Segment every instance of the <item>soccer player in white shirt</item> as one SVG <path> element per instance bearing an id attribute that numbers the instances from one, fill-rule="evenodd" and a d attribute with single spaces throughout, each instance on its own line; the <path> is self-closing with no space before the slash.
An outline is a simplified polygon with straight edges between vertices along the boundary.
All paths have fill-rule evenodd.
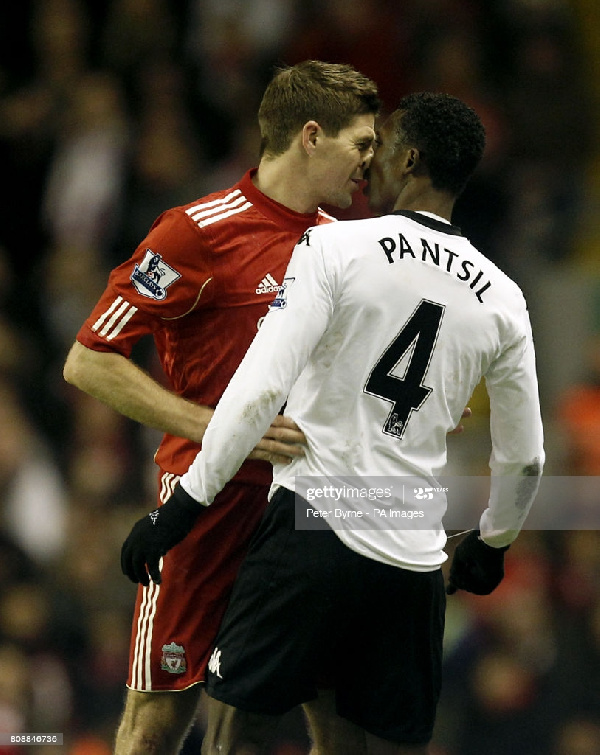
<path id="1" fill-rule="evenodd" d="M 432 489 L 446 462 L 446 435 L 457 423 L 476 385 L 485 376 L 491 409 L 491 494 L 477 526 L 456 549 L 447 591 L 491 592 L 502 579 L 504 553 L 521 529 L 538 488 L 544 456 L 533 341 L 526 305 L 519 287 L 470 244 L 450 221 L 455 201 L 480 160 L 484 147 L 484 131 L 476 112 L 454 97 L 422 92 L 404 98 L 379 130 L 377 151 L 370 168 L 370 205 L 382 216 L 310 229 L 296 245 L 281 291 L 220 402 L 204 438 L 203 447 L 168 503 L 136 524 L 122 550 L 123 571 L 135 580 L 149 576 L 160 582 L 159 557 L 181 539 L 242 463 L 282 406 L 307 436 L 306 455 L 274 468 L 271 501 L 239 576 L 213 652 L 207 689 L 215 704 L 249 711 L 247 731 L 223 731 L 218 742 L 206 743 L 206 752 L 258 754 L 266 732 L 282 713 L 314 696 L 324 677 L 332 683 L 337 712 L 357 728 L 353 747 L 370 755 L 426 755 L 439 695 L 445 596 L 441 566 L 445 559 L 445 495 L 437 494 L 426 505 L 425 522 L 390 526 L 374 516 L 383 504 L 375 498 L 355 498 L 348 480 L 406 479 Z M 323 523 L 316 531 L 298 525 L 298 514 L 318 517 Z M 320 732 L 319 755 L 342 755 Z M 393 505 L 400 514 L 415 508 L 393 493 Z M 318 496 L 305 480 L 330 480 Z M 370 514 L 367 527 L 357 522 Z"/>

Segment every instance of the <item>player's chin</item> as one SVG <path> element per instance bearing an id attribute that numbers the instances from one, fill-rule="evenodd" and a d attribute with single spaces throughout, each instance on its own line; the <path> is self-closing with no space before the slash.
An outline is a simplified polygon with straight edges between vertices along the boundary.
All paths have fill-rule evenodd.
<path id="1" fill-rule="evenodd" d="M 330 198 L 326 201 L 322 203 L 331 207 L 343 210 L 350 208 L 352 204 L 352 199 L 343 198 L 336 196 L 337 197 Z"/>
<path id="2" fill-rule="evenodd" d="M 352 204 L 353 199 L 353 195 L 357 188 L 353 185 L 352 189 L 346 192 L 341 192 L 337 193 L 335 197 L 330 200 L 330 204 L 340 209 L 348 209 Z"/>

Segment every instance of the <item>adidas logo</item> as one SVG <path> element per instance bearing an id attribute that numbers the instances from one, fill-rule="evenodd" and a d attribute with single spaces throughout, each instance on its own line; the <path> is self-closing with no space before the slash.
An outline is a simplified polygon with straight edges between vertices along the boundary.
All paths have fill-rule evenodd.
<path id="1" fill-rule="evenodd" d="M 265 294 L 278 293 L 282 288 L 282 286 L 278 285 L 276 281 L 271 274 L 267 274 L 262 280 L 256 289 L 256 294 Z"/>

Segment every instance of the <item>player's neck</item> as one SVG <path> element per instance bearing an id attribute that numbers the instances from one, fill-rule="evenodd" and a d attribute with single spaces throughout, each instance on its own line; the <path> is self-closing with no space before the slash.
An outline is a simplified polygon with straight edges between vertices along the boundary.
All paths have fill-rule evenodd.
<path id="1" fill-rule="evenodd" d="M 408 184 L 400 194 L 394 206 L 394 210 L 408 210 L 426 212 L 434 214 L 451 222 L 455 201 L 455 197 L 446 192 L 438 191 L 432 188 L 430 184 L 422 184 L 419 182 L 414 182 Z"/>
<path id="2" fill-rule="evenodd" d="M 258 169 L 253 178 L 254 185 L 264 194 L 271 199 L 298 213 L 307 214 L 316 212 L 318 203 L 303 181 L 301 169 L 295 169 L 283 155 L 282 157 L 261 160 Z"/>

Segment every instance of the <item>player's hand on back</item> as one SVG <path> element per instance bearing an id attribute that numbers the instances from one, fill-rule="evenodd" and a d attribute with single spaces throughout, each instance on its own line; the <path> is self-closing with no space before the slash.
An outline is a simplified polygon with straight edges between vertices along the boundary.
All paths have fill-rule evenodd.
<path id="1" fill-rule="evenodd" d="M 448 433 L 450 435 L 455 435 L 459 434 L 463 432 L 465 428 L 462 424 L 458 424 L 455 428 Z M 472 411 L 469 407 L 465 407 L 461 416 L 462 419 L 466 419 L 472 417 Z"/>
<path id="2" fill-rule="evenodd" d="M 278 414 L 261 440 L 247 458 L 268 461 L 273 464 L 288 464 L 295 458 L 305 455 L 305 448 L 306 438 L 298 426 L 289 418 Z"/>
<path id="3" fill-rule="evenodd" d="M 249 455 L 249 459 L 266 460 L 273 464 L 288 464 L 295 458 L 305 455 L 306 438 L 298 426 L 289 418 L 278 414 L 261 440 Z M 472 410 L 466 406 L 461 416 L 462 420 L 472 417 Z M 452 435 L 461 434 L 464 430 L 464 425 L 460 424 L 448 434 Z"/>

